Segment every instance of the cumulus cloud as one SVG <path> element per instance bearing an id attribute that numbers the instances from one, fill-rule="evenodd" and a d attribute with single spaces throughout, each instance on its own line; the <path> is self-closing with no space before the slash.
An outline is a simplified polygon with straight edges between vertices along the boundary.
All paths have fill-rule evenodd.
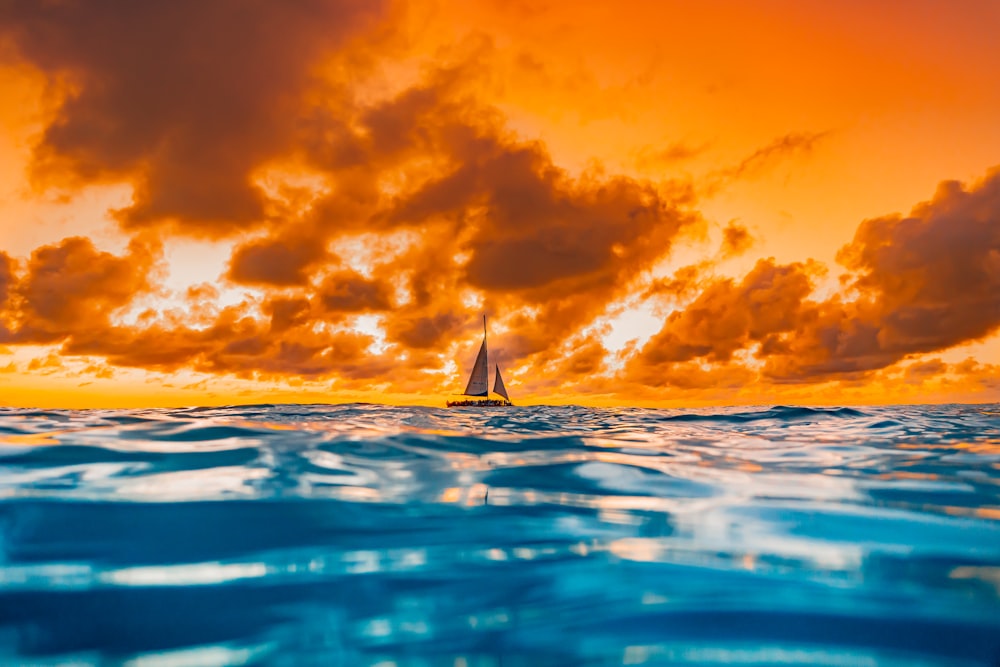
<path id="1" fill-rule="evenodd" d="M 755 348 L 765 376 L 777 382 L 803 382 L 882 369 L 910 355 L 933 352 L 983 338 L 1000 328 L 1000 171 L 993 171 L 969 189 L 954 181 L 943 182 L 932 199 L 915 207 L 909 216 L 889 216 L 863 221 L 851 242 L 838 253 L 838 260 L 850 270 L 844 281 L 856 298 L 849 300 L 841 293 L 823 301 L 810 299 L 818 266 L 798 263 L 780 265 L 762 259 L 742 281 L 721 278 L 708 285 L 693 301 L 667 318 L 663 327 L 630 363 L 631 371 L 649 380 L 642 368 L 699 359 L 727 362 L 736 351 Z"/>
<path id="2" fill-rule="evenodd" d="M 803 300 L 813 290 L 813 278 L 820 270 L 818 266 L 806 264 L 777 265 L 772 258 L 758 261 L 754 269 L 739 282 L 726 278 L 716 280 L 709 285 L 686 307 L 670 314 L 663 329 L 647 343 L 640 354 L 631 361 L 632 366 L 659 365 L 669 362 L 681 362 L 702 358 L 718 361 L 729 361 L 734 353 L 756 342 L 761 344 L 764 350 L 781 346 L 781 335 L 793 331 L 799 324 L 798 318 Z"/>
<path id="3" fill-rule="evenodd" d="M 890 216 L 864 221 L 852 241 L 839 252 L 838 260 L 856 274 L 850 286 L 868 296 L 879 329 L 877 343 L 880 353 L 890 356 L 943 349 L 962 342 L 981 338 L 1000 327 L 1000 170 L 995 170 L 981 182 L 968 189 L 956 181 L 943 182 L 932 199 L 915 207 L 909 216 Z"/>
<path id="4" fill-rule="evenodd" d="M 9 336 L 10 342 L 33 343 L 56 342 L 74 333 L 89 330 L 98 331 L 109 325 L 112 314 L 130 304 L 136 295 L 150 289 L 149 274 L 159 252 L 137 240 L 130 244 L 126 255 L 120 256 L 97 250 L 88 238 L 70 237 L 57 244 L 41 247 L 34 252 L 27 264 L 25 273 L 11 290 L 19 308 L 13 320 L 14 326 Z"/>
<path id="5" fill-rule="evenodd" d="M 955 181 L 942 182 L 933 198 L 916 206 L 908 216 L 889 216 L 863 221 L 853 240 L 838 253 L 838 260 L 852 271 L 847 283 L 858 295 L 852 303 L 833 298 L 819 306 L 791 344 L 788 357 L 777 361 L 770 370 L 775 376 L 802 379 L 819 374 L 864 371 L 886 367 L 910 355 L 937 351 L 984 337 L 1000 328 L 1000 171 L 994 171 L 968 189 Z"/>
<path id="6" fill-rule="evenodd" d="M 33 170 L 39 185 L 72 185 L 100 180 L 126 180 L 135 184 L 134 201 L 118 213 L 123 226 L 132 229 L 169 222 L 189 233 L 212 235 L 232 234 L 264 219 L 263 196 L 250 177 L 258 166 L 290 149 L 296 130 L 295 120 L 308 108 L 302 95 L 313 83 L 319 59 L 351 38 L 386 10 L 379 0 L 306 0 L 292 3 L 228 0 L 206 3 L 193 0 L 112 1 L 96 3 L 70 0 L 51 3 L 12 2 L 0 4 L 0 36 L 10 40 L 22 60 L 41 69 L 65 87 L 62 103 L 35 148 Z"/>

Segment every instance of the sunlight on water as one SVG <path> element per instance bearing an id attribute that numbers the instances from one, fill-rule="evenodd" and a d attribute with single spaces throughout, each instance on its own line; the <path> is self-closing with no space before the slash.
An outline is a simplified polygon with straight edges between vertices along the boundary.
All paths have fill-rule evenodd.
<path id="1" fill-rule="evenodd" d="M 1 663 L 171 665 L 316 664 L 425 666 L 597 665 L 996 665 L 1000 663 L 1000 414 L 995 406 L 716 409 L 695 411 L 545 407 L 494 410 L 284 405 L 125 411 L 49 411 L 0 409 L 0 659 Z"/>

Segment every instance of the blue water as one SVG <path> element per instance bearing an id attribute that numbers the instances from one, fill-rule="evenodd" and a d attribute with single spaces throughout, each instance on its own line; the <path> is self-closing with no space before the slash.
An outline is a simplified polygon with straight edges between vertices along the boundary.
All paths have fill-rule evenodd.
<path id="1" fill-rule="evenodd" d="M 96 411 L 0 410 L 0 664 L 19 664 L 464 666 L 669 664 L 1000 665 L 1000 405 L 815 409 L 786 407 L 686 411 L 563 407 L 443 409 L 359 405 L 329 406 L 264 405 L 170 410 Z"/>

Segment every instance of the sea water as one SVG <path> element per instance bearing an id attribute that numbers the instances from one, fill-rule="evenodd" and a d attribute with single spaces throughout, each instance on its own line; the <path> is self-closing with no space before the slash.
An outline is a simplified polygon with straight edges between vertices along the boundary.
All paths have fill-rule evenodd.
<path id="1" fill-rule="evenodd" d="M 814 665 L 997 665 L 1000 661 L 1000 406 L 827 408 L 779 407 L 678 410 L 541 407 L 439 409 L 356 405 L 277 405 L 155 410 L 45 411 L 0 408 L 0 664 L 488 666 L 661 664 Z"/>

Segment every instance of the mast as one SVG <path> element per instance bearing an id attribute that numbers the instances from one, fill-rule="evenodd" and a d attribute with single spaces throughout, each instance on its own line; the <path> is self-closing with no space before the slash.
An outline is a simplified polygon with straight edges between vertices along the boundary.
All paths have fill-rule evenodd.
<path id="1" fill-rule="evenodd" d="M 487 390 L 486 394 L 487 398 L 489 397 L 488 382 L 488 358 L 487 335 L 487 331 L 486 316 L 484 312 L 483 316 L 484 334 L 483 348 L 484 352 L 484 362 L 486 369 L 486 380 Z"/>

